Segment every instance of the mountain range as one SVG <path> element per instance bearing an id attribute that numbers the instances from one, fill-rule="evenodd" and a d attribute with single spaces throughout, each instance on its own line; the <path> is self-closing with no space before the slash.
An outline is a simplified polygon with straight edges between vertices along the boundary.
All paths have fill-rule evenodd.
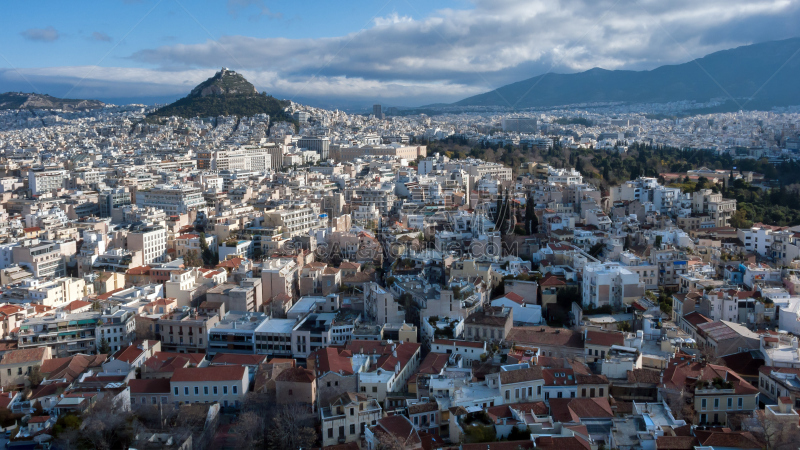
<path id="1" fill-rule="evenodd" d="M 454 103 L 448 106 L 489 106 L 510 107 L 516 109 L 597 102 L 662 103 L 687 100 L 704 101 L 716 98 L 723 98 L 740 108 L 757 109 L 768 109 L 774 106 L 800 105 L 800 85 L 797 81 L 800 64 L 800 37 L 783 40 L 759 43 L 716 52 L 683 64 L 667 65 L 644 71 L 592 69 L 583 72 L 568 74 L 547 73 L 501 87 L 492 91 L 470 97 Z"/>
<path id="2" fill-rule="evenodd" d="M 223 115 L 252 116 L 258 114 L 268 114 L 273 121 L 294 121 L 283 111 L 290 103 L 285 100 L 279 100 L 263 93 L 258 93 L 257 89 L 239 73 L 223 68 L 212 77 L 199 84 L 185 97 L 158 109 L 149 115 L 151 120 L 165 117 L 176 116 L 187 118 L 198 117 L 214 117 Z"/>
<path id="3" fill-rule="evenodd" d="M 66 111 L 74 111 L 96 109 L 104 107 L 105 103 L 95 100 L 66 99 L 62 99 L 43 94 L 15 92 L 8 92 L 0 94 L 0 110 L 17 109 L 58 109 Z"/>

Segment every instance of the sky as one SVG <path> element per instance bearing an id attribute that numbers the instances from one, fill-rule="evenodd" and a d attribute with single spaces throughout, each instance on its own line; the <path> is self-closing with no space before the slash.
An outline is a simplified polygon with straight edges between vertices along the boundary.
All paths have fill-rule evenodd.
<path id="1" fill-rule="evenodd" d="M 683 63 L 718 50 L 800 35 L 800 0 L 347 0 L 286 1 L 254 0 L 83 0 L 79 2 L 41 0 L 4 3 L 0 23 L 0 90 L 45 93 L 58 97 L 98 99 L 114 103 L 174 101 L 224 66 L 241 73 L 260 90 L 281 98 L 323 106 L 354 105 L 416 106 L 457 100 L 548 72 L 571 73 L 592 68 L 646 70 L 666 64 Z"/>

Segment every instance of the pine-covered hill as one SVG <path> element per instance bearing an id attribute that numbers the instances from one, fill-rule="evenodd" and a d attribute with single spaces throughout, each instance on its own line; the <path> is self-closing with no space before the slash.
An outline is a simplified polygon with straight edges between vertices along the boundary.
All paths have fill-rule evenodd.
<path id="1" fill-rule="evenodd" d="M 185 97 L 175 102 L 158 109 L 149 115 L 148 120 L 157 121 L 161 118 L 174 116 L 186 118 L 228 116 L 251 116 L 259 114 L 268 114 L 271 121 L 284 121 L 296 124 L 294 119 L 283 110 L 291 104 L 286 100 L 280 100 L 263 93 L 258 93 L 255 87 L 240 74 L 224 68 L 212 77 L 199 84 Z"/>

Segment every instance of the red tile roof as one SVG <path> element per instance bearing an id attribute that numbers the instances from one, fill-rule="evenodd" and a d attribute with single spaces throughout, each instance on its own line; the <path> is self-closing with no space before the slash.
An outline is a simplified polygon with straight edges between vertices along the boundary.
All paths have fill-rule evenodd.
<path id="1" fill-rule="evenodd" d="M 213 381 L 236 381 L 241 380 L 245 377 L 246 368 L 242 366 L 229 365 L 231 366 L 212 366 L 201 368 L 179 368 L 174 371 L 171 381 L 175 382 L 190 382 Z"/>
<path id="2" fill-rule="evenodd" d="M 593 345 L 609 347 L 615 345 L 624 346 L 624 335 L 620 332 L 611 332 L 603 331 L 587 330 L 586 335 L 585 345 Z"/>
<path id="3" fill-rule="evenodd" d="M 258 365 L 267 361 L 267 355 L 243 354 L 217 353 L 211 361 L 211 365 Z"/>
<path id="4" fill-rule="evenodd" d="M 170 379 L 164 378 L 160 378 L 158 379 L 133 379 L 129 380 L 128 384 L 130 388 L 130 392 L 133 394 L 150 394 L 154 393 L 163 394 L 170 394 Z"/>
<path id="5" fill-rule="evenodd" d="M 313 362 L 317 374 L 321 375 L 330 372 L 339 373 L 345 375 L 353 375 L 354 373 L 351 362 L 352 353 L 348 350 L 334 347 L 326 347 L 313 352 L 308 356 L 308 360 Z"/>

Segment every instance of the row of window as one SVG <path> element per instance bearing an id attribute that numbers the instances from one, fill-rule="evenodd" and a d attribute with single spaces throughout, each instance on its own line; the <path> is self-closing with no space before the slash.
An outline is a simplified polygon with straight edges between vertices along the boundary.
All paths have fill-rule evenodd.
<path id="1" fill-rule="evenodd" d="M 702 397 L 701 402 L 701 411 L 707 410 L 708 399 Z M 733 398 L 728 396 L 727 401 L 726 409 L 729 410 L 733 409 Z M 714 410 L 718 410 L 720 406 L 720 398 L 713 398 L 713 405 Z M 739 397 L 737 400 L 737 405 L 736 410 L 739 410 L 743 409 L 743 397 Z"/>
<path id="2" fill-rule="evenodd" d="M 219 390 L 217 385 L 211 387 L 212 395 L 219 395 Z M 200 395 L 200 386 L 194 386 L 193 390 L 195 397 Z M 231 385 L 231 391 L 234 395 L 238 394 L 238 385 Z M 222 394 L 227 395 L 229 390 L 227 385 L 222 385 Z M 184 389 L 184 396 L 190 396 L 190 387 L 186 386 L 185 385 Z M 203 395 L 209 395 L 209 386 L 203 386 Z M 179 387 L 175 386 L 173 393 L 175 397 L 179 396 Z"/>

